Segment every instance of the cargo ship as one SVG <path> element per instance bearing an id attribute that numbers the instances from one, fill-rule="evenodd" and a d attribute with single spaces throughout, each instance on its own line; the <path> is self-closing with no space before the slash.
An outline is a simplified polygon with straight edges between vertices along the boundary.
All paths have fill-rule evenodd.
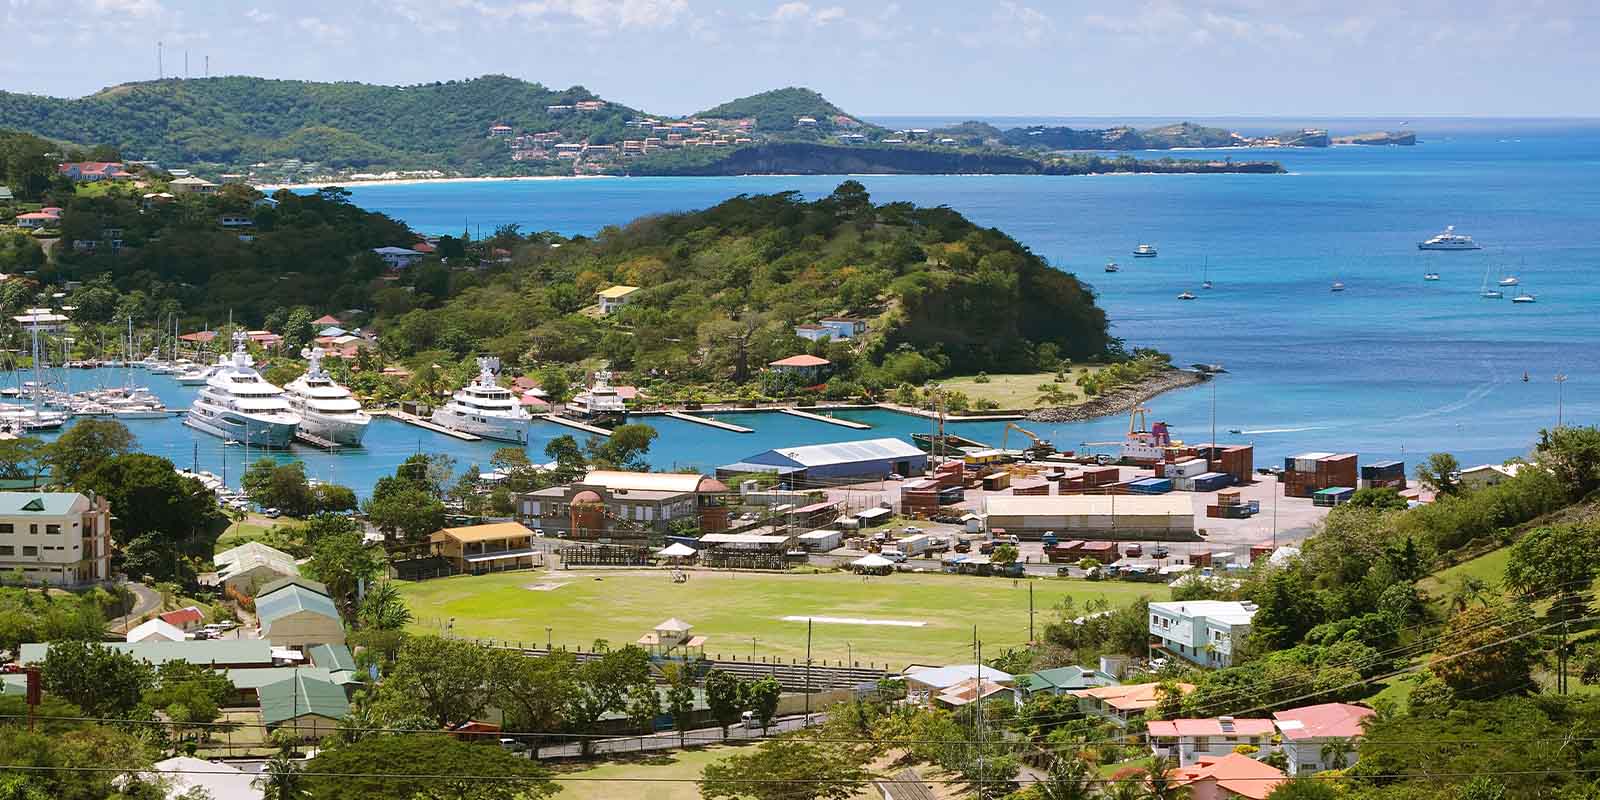
<path id="1" fill-rule="evenodd" d="M 914 444 L 923 451 L 933 452 L 936 444 L 940 453 L 952 453 L 959 452 L 964 448 L 989 449 L 990 445 L 965 437 L 954 434 L 942 434 L 912 433 L 911 438 Z"/>

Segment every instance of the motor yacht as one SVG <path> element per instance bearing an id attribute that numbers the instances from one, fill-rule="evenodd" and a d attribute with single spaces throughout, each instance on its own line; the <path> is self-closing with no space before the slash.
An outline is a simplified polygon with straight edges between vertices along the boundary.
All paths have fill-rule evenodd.
<path id="1" fill-rule="evenodd" d="M 186 426 L 229 440 L 239 441 L 249 446 L 276 448 L 288 447 L 302 418 L 290 406 L 281 388 L 266 381 L 254 367 L 254 361 L 246 349 L 246 335 L 237 331 L 233 336 L 234 352 L 218 360 L 217 369 L 197 395 L 183 421 Z"/>
<path id="2" fill-rule="evenodd" d="M 353 397 L 349 389 L 335 382 L 321 367 L 323 351 L 317 348 L 305 348 L 300 355 L 308 361 L 307 372 L 284 386 L 289 405 L 302 417 L 299 429 L 320 438 L 341 445 L 359 446 L 372 419 L 362 410 L 360 402 Z"/>
<path id="3" fill-rule="evenodd" d="M 499 358 L 486 357 L 477 359 L 481 372 L 471 383 L 454 393 L 447 404 L 433 412 L 431 421 L 446 428 L 495 440 L 523 443 L 527 441 L 530 415 L 511 392 L 497 384 L 496 376 L 499 366 Z"/>

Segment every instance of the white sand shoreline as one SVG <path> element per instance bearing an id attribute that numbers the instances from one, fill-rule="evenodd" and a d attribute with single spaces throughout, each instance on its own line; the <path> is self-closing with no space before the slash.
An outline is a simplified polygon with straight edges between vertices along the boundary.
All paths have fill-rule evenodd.
<path id="1" fill-rule="evenodd" d="M 456 183 L 551 181 L 610 179 L 621 177 L 606 175 L 587 175 L 583 176 L 514 176 L 415 178 L 367 180 L 325 181 L 305 183 L 275 184 L 264 184 L 255 186 L 258 190 L 269 193 L 284 189 L 292 190 L 317 189 L 329 186 L 337 186 L 341 188 Z"/>

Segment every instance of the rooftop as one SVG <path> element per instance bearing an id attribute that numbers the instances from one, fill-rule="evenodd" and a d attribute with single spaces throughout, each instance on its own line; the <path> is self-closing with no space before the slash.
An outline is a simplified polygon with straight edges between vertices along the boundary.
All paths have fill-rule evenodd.
<path id="1" fill-rule="evenodd" d="M 597 293 L 599 297 L 607 299 L 619 299 L 639 290 L 639 287 L 620 285 L 614 285 Z"/>
<path id="2" fill-rule="evenodd" d="M 1232 753 L 1221 758 L 1201 758 L 1192 766 L 1174 771 L 1174 782 L 1180 786 L 1211 779 L 1220 787 L 1235 795 L 1253 800 L 1261 800 L 1269 795 L 1275 787 L 1287 779 L 1282 771 L 1240 753 Z"/>
<path id="3" fill-rule="evenodd" d="M 987 514 L 1002 516 L 1037 515 L 1056 516 L 1064 515 L 1101 516 L 1120 516 L 1148 516 L 1161 515 L 1193 517 L 1194 511 L 1191 497 L 1186 494 L 1165 494 L 1161 495 L 1124 495 L 1118 496 L 1100 495 L 1017 496 L 1005 495 L 990 495 L 983 500 Z"/>
<path id="4" fill-rule="evenodd" d="M 583 484 L 602 486 L 610 490 L 647 490 L 686 493 L 723 493 L 729 491 L 727 487 L 717 480 L 695 473 L 656 473 L 621 471 L 591 470 L 582 481 Z"/>
<path id="5" fill-rule="evenodd" d="M 927 667 L 908 670 L 903 677 L 909 680 L 943 690 L 954 686 L 965 681 L 980 677 L 980 666 L 973 664 L 939 667 Z M 981 677 L 986 681 L 1010 683 L 1015 679 L 1013 675 L 984 665 L 981 669 Z"/>
<path id="6" fill-rule="evenodd" d="M 1271 735 L 1274 731 L 1273 720 L 1262 718 L 1214 718 L 1204 719 L 1193 718 L 1147 722 L 1147 728 L 1150 735 L 1161 737 L 1234 736 L 1262 736 Z"/>
<path id="7" fill-rule="evenodd" d="M 1154 602 L 1149 604 L 1151 610 L 1192 618 L 1204 617 L 1208 620 L 1220 622 L 1230 625 L 1249 625 L 1257 610 L 1253 603 L 1234 601 L 1197 600 L 1193 601 Z"/>
<path id="8" fill-rule="evenodd" d="M 267 640 L 212 639 L 179 641 L 109 642 L 103 645 L 157 665 L 174 660 L 183 660 L 195 664 L 257 664 L 268 665 L 272 663 L 270 644 Z M 43 661 L 50 647 L 49 643 L 23 643 L 20 648 L 19 663 L 38 663 Z"/>
<path id="9" fill-rule="evenodd" d="M 895 438 L 879 438 L 867 440 L 831 443 L 774 449 L 750 458 L 754 459 L 769 454 L 773 454 L 803 467 L 810 467 L 875 460 L 917 458 L 927 457 L 925 453 L 907 441 Z"/>
<path id="10" fill-rule="evenodd" d="M 517 538 L 533 537 L 533 532 L 519 523 L 511 522 L 504 522 L 472 526 L 445 528 L 433 535 L 441 536 L 465 543 Z"/>
<path id="11" fill-rule="evenodd" d="M 347 715 L 349 711 L 349 705 L 343 689 L 330 681 L 312 677 L 302 672 L 286 680 L 263 686 L 258 690 L 262 719 L 265 724 L 272 725 L 288 721 L 304 715 L 318 715 L 337 720 Z"/>
<path id="12" fill-rule="evenodd" d="M 74 492 L 0 492 L 0 514 L 12 515 L 25 514 L 65 515 L 71 513 L 73 505 L 84 495 Z"/>
<path id="13" fill-rule="evenodd" d="M 1105 686 L 1069 692 L 1075 696 L 1099 699 L 1107 705 L 1120 711 L 1144 710 L 1158 705 L 1162 697 L 1159 682 L 1138 684 Z M 1178 682 L 1179 691 L 1186 695 L 1194 691 L 1196 687 L 1192 684 Z"/>
<path id="14" fill-rule="evenodd" d="M 815 356 L 805 354 L 801 354 L 770 362 L 768 366 L 781 367 L 792 367 L 799 368 L 827 366 L 831 363 L 829 360 Z"/>
<path id="15" fill-rule="evenodd" d="M 336 620 L 340 620 L 339 612 L 327 595 L 315 592 L 297 584 L 282 587 L 268 594 L 256 597 L 256 614 L 264 634 L 274 622 L 290 615 L 302 612 L 312 612 Z"/>
<path id="16" fill-rule="evenodd" d="M 1350 738 L 1363 734 L 1362 721 L 1375 713 L 1372 709 L 1344 703 L 1326 703 L 1274 712 L 1273 716 L 1281 733 L 1286 739 L 1297 740 L 1316 738 Z"/>

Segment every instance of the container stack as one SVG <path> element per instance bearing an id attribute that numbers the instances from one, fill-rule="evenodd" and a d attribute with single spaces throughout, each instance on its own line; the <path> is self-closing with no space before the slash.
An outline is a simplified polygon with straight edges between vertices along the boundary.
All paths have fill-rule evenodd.
<path id="1" fill-rule="evenodd" d="M 1223 472 L 1207 472 L 1188 480 L 1191 485 L 1189 490 L 1196 492 L 1211 492 L 1220 490 L 1225 488 L 1233 483 L 1233 476 Z"/>
<path id="2" fill-rule="evenodd" d="M 1039 481 L 1023 484 L 1019 484 L 1012 487 L 1012 494 L 1015 496 L 1047 496 L 1051 494 L 1050 490 L 1051 484 L 1047 481 Z"/>
<path id="3" fill-rule="evenodd" d="M 1011 487 L 1012 473 L 1003 471 L 987 475 L 982 478 L 982 488 L 986 491 L 995 492 Z"/>
<path id="4" fill-rule="evenodd" d="M 1251 483 L 1253 479 L 1253 445 L 1210 445 L 1199 449 L 1208 461 L 1210 471 L 1226 473 L 1231 476 L 1233 485 L 1243 485 Z"/>
<path id="5" fill-rule="evenodd" d="M 1217 497 L 1217 503 L 1206 507 L 1206 516 L 1210 518 L 1243 519 L 1248 518 L 1259 512 L 1259 501 L 1243 501 L 1240 494 L 1236 489 L 1229 491 L 1219 491 Z"/>
<path id="6" fill-rule="evenodd" d="M 1193 491 L 1193 478 L 1207 472 L 1207 463 L 1204 459 L 1194 458 L 1170 463 L 1163 463 L 1156 465 L 1159 470 L 1158 477 L 1172 481 L 1172 488 L 1183 491 Z"/>
<path id="7" fill-rule="evenodd" d="M 1407 489 L 1407 482 L 1404 462 L 1391 460 L 1377 462 L 1360 467 L 1360 480 L 1358 484 L 1360 488 L 1391 488 L 1401 491 Z"/>
<path id="8" fill-rule="evenodd" d="M 1313 452 L 1285 459 L 1283 479 L 1285 496 L 1307 498 L 1324 489 L 1339 487 L 1352 487 L 1357 485 L 1357 455 Z"/>

